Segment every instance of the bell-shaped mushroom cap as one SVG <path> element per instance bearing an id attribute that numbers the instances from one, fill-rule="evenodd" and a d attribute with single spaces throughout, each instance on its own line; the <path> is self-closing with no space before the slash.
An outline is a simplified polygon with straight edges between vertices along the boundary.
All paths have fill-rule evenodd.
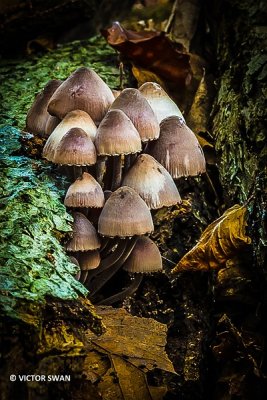
<path id="1" fill-rule="evenodd" d="M 151 156 L 147 154 L 142 154 L 137 157 L 135 162 L 127 172 L 123 180 L 122 184 L 133 188 L 144 200 L 149 208 L 156 209 L 166 206 L 167 207 L 182 202 L 177 188 L 172 178 L 166 169 Z"/>
<path id="2" fill-rule="evenodd" d="M 37 94 L 33 103 L 27 114 L 26 121 L 26 129 L 31 133 L 36 134 L 40 134 L 46 138 L 45 130 L 48 117 L 49 119 L 49 114 L 47 110 L 47 107 L 51 97 L 58 87 L 61 85 L 62 81 L 60 80 L 50 80 L 39 94 Z"/>
<path id="3" fill-rule="evenodd" d="M 61 121 L 60 119 L 54 116 L 51 116 L 49 113 L 49 116 L 46 122 L 45 129 L 45 136 L 48 137 L 51 135 L 51 134 L 59 124 Z"/>
<path id="4" fill-rule="evenodd" d="M 167 117 L 172 116 L 177 116 L 185 121 L 183 116 L 180 110 L 173 100 L 167 94 L 160 85 L 154 82 L 145 82 L 139 89 L 139 90 L 149 103 L 155 114 L 159 123 Z"/>
<path id="5" fill-rule="evenodd" d="M 95 140 L 95 144 L 97 151 L 97 155 L 113 155 L 111 156 L 126 154 L 136 153 L 142 151 L 142 146 L 140 137 L 138 132 L 133 124 L 127 115 L 123 111 L 114 109 L 109 111 L 108 112 L 100 124 L 98 128 Z"/>
<path id="6" fill-rule="evenodd" d="M 152 232 L 154 228 L 152 218 L 149 209 L 144 201 L 133 189 L 126 186 L 123 186 L 112 193 L 112 195 L 108 198 L 100 215 L 98 223 L 98 231 L 101 235 L 111 237 L 131 237 L 135 235 L 141 235 Z"/>
<path id="7" fill-rule="evenodd" d="M 72 207 L 85 207 L 102 208 L 104 205 L 104 194 L 102 189 L 99 183 L 88 173 L 84 172 L 81 177 L 77 178 L 75 182 L 70 186 L 67 192 L 64 202 L 65 206 Z"/>
<path id="8" fill-rule="evenodd" d="M 96 231 L 94 227 L 88 219 L 80 212 L 76 212 L 73 216 L 74 217 L 73 232 L 73 236 L 66 246 L 66 250 L 72 252 L 83 251 L 94 250 L 100 248 L 100 241 Z"/>
<path id="9" fill-rule="evenodd" d="M 92 118 L 96 124 L 100 123 L 110 106 L 114 100 L 114 97 L 110 88 L 106 84 L 93 70 L 84 67 L 80 67 L 75 71 L 62 83 L 61 87 L 57 89 L 51 98 L 48 107 L 48 112 L 52 115 L 54 115 L 61 119 L 70 111 L 78 109 L 86 111 Z"/>
<path id="10" fill-rule="evenodd" d="M 205 172 L 206 166 L 204 155 L 201 147 L 195 135 L 179 117 L 173 116 L 163 120 L 160 125 L 161 130 L 159 140 L 149 143 L 146 152 L 151 155 L 164 166 L 174 179 L 184 176 L 195 176 Z"/>
<path id="11" fill-rule="evenodd" d="M 148 273 L 157 272 L 162 270 L 162 260 L 160 252 L 157 246 L 150 238 L 144 236 L 138 238 L 134 248 L 127 259 L 124 264 L 123 269 L 130 273 Z"/>
<path id="12" fill-rule="evenodd" d="M 159 132 L 160 134 L 159 124 L 155 115 L 152 109 L 147 101 L 138 89 L 128 88 L 123 90 L 117 98 L 116 98 L 111 106 L 111 109 L 120 109 L 130 118 L 140 135 L 142 142 L 145 142 L 159 138 Z"/>
<path id="13" fill-rule="evenodd" d="M 95 164 L 97 160 L 96 151 L 95 147 L 90 137 L 86 133 L 86 132 L 79 128 L 72 128 L 65 134 L 59 143 L 53 157 L 51 161 L 57 164 L 66 165 L 77 165 L 81 166 L 86 165 L 91 165 Z"/>
<path id="14" fill-rule="evenodd" d="M 82 271 L 87 270 L 91 270 L 96 268 L 99 266 L 101 259 L 100 260 L 100 255 L 98 250 L 96 250 L 92 251 L 84 252 L 79 255 L 79 259 L 80 267 Z"/>
<path id="15" fill-rule="evenodd" d="M 44 147 L 43 152 L 43 157 L 50 161 L 52 161 L 55 152 L 60 141 L 67 132 L 72 128 L 80 128 L 84 130 L 90 138 L 94 141 L 95 136 L 97 128 L 92 119 L 87 113 L 81 110 L 74 110 L 67 114 L 65 117 L 54 130 L 48 139 Z"/>

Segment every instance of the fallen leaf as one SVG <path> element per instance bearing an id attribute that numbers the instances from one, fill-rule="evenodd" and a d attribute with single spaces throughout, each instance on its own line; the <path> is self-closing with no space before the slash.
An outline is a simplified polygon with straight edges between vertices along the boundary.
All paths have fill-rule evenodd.
<path id="1" fill-rule="evenodd" d="M 110 307 L 97 307 L 97 313 L 101 317 L 107 331 L 103 335 L 98 336 L 89 331 L 86 335 L 86 339 L 89 340 L 91 351 L 87 354 L 84 364 L 84 369 L 88 378 L 94 382 L 98 381 L 98 389 L 101 395 L 104 400 L 130 400 L 134 399 L 151 400 L 162 400 L 167 388 L 163 387 L 150 386 L 147 381 L 146 373 L 156 368 L 173 373 L 175 372 L 172 365 L 165 352 L 167 326 L 164 325 L 152 319 L 140 318 L 132 316 L 122 309 L 114 309 Z"/>
<path id="2" fill-rule="evenodd" d="M 184 51 L 183 46 L 178 44 L 174 45 L 164 32 L 154 32 L 149 31 L 137 32 L 125 29 L 116 21 L 110 28 L 102 30 L 101 32 L 111 46 L 117 50 L 137 68 L 141 71 L 145 70 L 157 76 L 160 82 L 164 82 L 166 90 L 169 86 L 174 91 L 181 91 L 190 83 L 192 76 L 190 61 L 190 55 Z M 135 68 L 135 74 L 138 80 L 138 75 Z"/>
<path id="3" fill-rule="evenodd" d="M 210 269 L 218 269 L 224 267 L 226 261 L 230 259 L 245 246 L 251 243 L 251 239 L 247 236 L 245 231 L 246 225 L 246 216 L 247 210 L 245 206 L 235 205 L 224 212 L 223 215 L 208 226 L 202 234 L 198 242 L 179 262 L 171 272 L 175 273 L 186 270 L 202 270 L 206 271 Z"/>

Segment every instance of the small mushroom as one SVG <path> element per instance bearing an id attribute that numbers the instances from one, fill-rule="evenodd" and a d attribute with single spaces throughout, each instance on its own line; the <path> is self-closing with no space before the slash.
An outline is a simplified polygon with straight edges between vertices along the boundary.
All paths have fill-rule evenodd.
<path id="1" fill-rule="evenodd" d="M 52 115 L 56 116 L 62 120 L 68 112 L 78 109 L 86 111 L 92 118 L 97 125 L 100 123 L 110 106 L 114 100 L 114 97 L 111 90 L 101 78 L 91 69 L 80 67 L 70 75 L 55 92 L 51 98 L 48 107 L 48 112 Z"/>
<path id="2" fill-rule="evenodd" d="M 98 267 L 100 263 L 100 255 L 98 250 L 92 250 L 94 251 L 89 251 L 81 253 L 78 256 L 79 261 L 81 270 L 81 276 L 80 281 L 84 284 L 86 284 L 87 279 L 90 272 Z"/>
<path id="3" fill-rule="evenodd" d="M 79 128 L 72 128 L 65 134 L 59 143 L 55 151 L 51 160 L 54 163 L 64 165 L 74 165 L 81 166 L 94 165 L 97 159 L 95 147 L 91 139 L 88 135 L 83 129 Z"/>
<path id="4" fill-rule="evenodd" d="M 159 124 L 155 115 L 151 107 L 147 101 L 138 89 L 128 88 L 123 90 L 117 98 L 116 98 L 111 106 L 111 109 L 119 109 L 123 111 L 131 120 L 139 133 L 142 142 L 146 142 L 148 141 L 158 139 L 160 130 L 159 128 Z"/>
<path id="5" fill-rule="evenodd" d="M 152 82 L 145 82 L 139 89 L 139 90 L 149 103 L 155 114 L 159 123 L 164 119 L 170 116 L 176 116 L 180 118 L 185 122 L 183 115 L 178 107 L 175 103 L 162 88 L 158 83 Z"/>
<path id="6" fill-rule="evenodd" d="M 57 149 L 59 143 L 63 137 L 70 129 L 74 128 L 78 128 L 83 129 L 84 132 L 94 141 L 97 129 L 91 117 L 85 112 L 81 110 L 75 110 L 68 113 L 65 117 L 54 130 L 49 137 L 44 147 L 43 152 L 43 157 L 50 161 L 53 161 L 54 154 Z"/>
<path id="7" fill-rule="evenodd" d="M 122 183 L 124 186 L 128 186 L 134 189 L 143 199 L 150 209 L 157 209 L 163 207 L 168 207 L 181 202 L 181 198 L 177 188 L 171 176 L 163 166 L 151 156 L 147 154 L 140 154 L 137 158 L 131 168 L 127 171 Z"/>
<path id="8" fill-rule="evenodd" d="M 27 114 L 26 121 L 26 130 L 31 133 L 35 134 L 39 134 L 44 137 L 47 137 L 46 132 L 46 123 L 50 116 L 47 111 L 47 107 L 51 97 L 58 87 L 62 84 L 62 80 L 50 80 L 45 86 L 41 92 L 37 94 L 33 103 Z"/>
<path id="9" fill-rule="evenodd" d="M 151 233 L 154 229 L 152 218 L 149 209 L 144 201 L 131 187 L 123 186 L 112 193 L 106 202 L 100 215 L 98 225 L 98 231 L 101 235 L 111 237 L 131 237 L 135 235 L 142 235 L 147 233 Z"/>
<path id="10" fill-rule="evenodd" d="M 160 136 L 158 140 L 149 143 L 146 152 L 155 158 L 159 163 L 163 165 L 174 179 L 182 177 L 195 176 L 204 173 L 206 170 L 205 158 L 201 147 L 195 135 L 183 121 L 178 116 L 171 116 L 163 120 L 160 125 Z"/>
<path id="11" fill-rule="evenodd" d="M 66 246 L 66 250 L 70 252 L 84 251 L 93 250 L 100 248 L 100 241 L 96 231 L 94 227 L 91 223 L 83 214 L 79 212 L 75 212 L 73 216 L 74 217 L 73 232 L 73 236 Z"/>
<path id="12" fill-rule="evenodd" d="M 97 181 L 88 173 L 84 172 L 81 177 L 77 178 L 75 182 L 70 186 L 66 194 L 64 202 L 65 206 L 70 207 L 101 208 L 103 207 L 105 200 L 103 191 L 101 187 Z"/>
<path id="13" fill-rule="evenodd" d="M 120 186 L 122 170 L 122 161 L 121 156 L 123 155 L 136 153 L 141 151 L 142 147 L 140 137 L 136 129 L 131 121 L 123 111 L 114 109 L 108 112 L 98 128 L 95 140 L 95 144 L 98 156 L 112 156 L 114 161 L 113 164 L 112 190 L 116 190 Z"/>
<path id="14" fill-rule="evenodd" d="M 121 292 L 110 297 L 97 303 L 103 305 L 109 305 L 119 301 L 121 301 L 130 296 L 137 290 L 143 278 L 143 274 L 159 272 L 163 270 L 162 264 L 162 260 L 161 255 L 158 248 L 154 242 L 149 238 L 145 236 L 140 236 L 137 240 L 135 245 L 133 249 L 123 265 L 123 269 L 129 273 L 134 275 L 133 281 L 129 287 L 125 289 Z"/>

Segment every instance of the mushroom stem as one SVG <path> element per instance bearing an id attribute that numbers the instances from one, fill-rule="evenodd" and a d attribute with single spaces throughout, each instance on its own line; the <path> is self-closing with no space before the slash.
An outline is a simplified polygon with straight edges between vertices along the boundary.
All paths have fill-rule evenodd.
<path id="1" fill-rule="evenodd" d="M 88 271 L 86 270 L 82 270 L 81 273 L 79 280 L 80 282 L 84 284 L 86 280 L 88 275 Z"/>
<path id="2" fill-rule="evenodd" d="M 101 240 L 101 244 L 100 253 L 105 249 L 108 244 L 110 239 L 108 237 L 104 237 L 103 240 L 102 242 Z"/>
<path id="3" fill-rule="evenodd" d="M 134 294 L 139 287 L 141 283 L 143 278 L 143 274 L 137 274 L 134 279 L 130 285 L 130 286 L 118 293 L 103 300 L 96 303 L 98 305 L 111 305 L 119 301 L 122 301 Z"/>
<path id="4" fill-rule="evenodd" d="M 131 165 L 131 154 L 127 154 L 129 155 L 125 155 L 124 160 L 124 168 L 123 170 L 124 174 L 128 171 Z"/>
<path id="5" fill-rule="evenodd" d="M 121 255 L 119 259 L 114 263 L 113 263 L 112 267 L 109 266 L 105 268 L 106 270 L 102 269 L 103 273 L 102 271 L 95 279 L 92 283 L 91 288 L 89 288 L 90 292 L 90 297 L 92 296 L 100 290 L 113 276 L 121 267 L 129 256 L 135 245 L 137 240 L 135 237 L 131 239 L 130 238 L 128 242 L 127 240 L 127 245 L 124 251 Z"/>
<path id="6" fill-rule="evenodd" d="M 106 156 L 98 156 L 96 168 L 96 179 L 98 183 L 102 186 L 103 186 L 103 180 L 105 172 L 106 166 Z"/>
<path id="7" fill-rule="evenodd" d="M 104 180 L 104 190 L 109 190 L 111 189 L 112 175 L 112 161 L 113 163 L 112 157 L 108 157 L 106 161 L 105 172 L 103 180 Z"/>
<path id="8" fill-rule="evenodd" d="M 112 183 L 111 190 L 113 191 L 117 190 L 120 186 L 121 185 L 122 173 L 122 160 L 121 155 L 119 155 L 113 157 L 113 170 Z"/>
<path id="9" fill-rule="evenodd" d="M 104 259 L 107 257 L 107 256 L 112 250 L 119 242 L 118 239 L 110 239 L 108 243 L 105 248 L 106 249 L 101 249 L 101 258 Z"/>
<path id="10" fill-rule="evenodd" d="M 82 174 L 82 167 L 80 166 L 74 165 L 73 168 L 74 175 L 74 179 L 75 179 L 79 178 Z"/>
<path id="11" fill-rule="evenodd" d="M 125 250 L 127 245 L 127 241 L 126 240 L 122 240 L 114 251 L 110 255 L 103 259 L 102 260 L 98 268 L 94 270 L 92 274 L 90 274 L 90 278 L 88 278 L 87 282 L 87 286 L 90 291 L 90 289 L 91 281 L 95 278 L 96 280 L 98 275 L 99 275 L 104 271 L 109 268 L 120 259 Z"/>

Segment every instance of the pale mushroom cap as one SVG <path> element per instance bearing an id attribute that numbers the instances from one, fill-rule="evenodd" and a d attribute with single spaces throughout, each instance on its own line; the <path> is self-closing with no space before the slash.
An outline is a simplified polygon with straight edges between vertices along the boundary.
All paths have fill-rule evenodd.
<path id="1" fill-rule="evenodd" d="M 159 124 L 155 115 L 151 107 L 147 101 L 138 89 L 128 88 L 123 90 L 117 98 L 116 98 L 111 106 L 111 109 L 120 109 L 130 118 L 140 135 L 142 142 L 145 142 L 159 138 L 159 132 L 160 134 Z"/>
<path id="2" fill-rule="evenodd" d="M 99 183 L 88 173 L 84 172 L 81 177 L 78 178 L 69 188 L 66 195 L 64 202 L 65 206 L 72 207 L 85 207 L 102 208 L 104 205 L 104 194 L 102 189 Z"/>
<path id="3" fill-rule="evenodd" d="M 166 206 L 167 207 L 182 202 L 177 188 L 171 176 L 166 169 L 151 156 L 147 154 L 142 154 L 137 157 L 135 162 L 127 172 L 123 180 L 122 184 L 133 188 L 144 200 L 149 208 L 156 209 Z"/>
<path id="4" fill-rule="evenodd" d="M 130 119 L 123 111 L 114 109 L 109 111 L 108 112 L 100 124 L 98 128 L 95 140 L 95 144 L 97 151 L 97 155 L 113 155 L 111 156 L 126 154 L 136 153 L 141 151 L 142 147 L 141 140 L 138 132 L 133 124 Z"/>
<path id="5" fill-rule="evenodd" d="M 138 238 L 134 248 L 127 259 L 124 264 L 123 269 L 130 273 L 149 273 L 162 271 L 162 260 L 160 252 L 157 246 L 150 238 L 144 236 Z"/>
<path id="6" fill-rule="evenodd" d="M 94 250 L 100 248 L 100 241 L 98 236 L 96 230 L 89 220 L 80 212 L 76 212 L 73 216 L 74 217 L 73 232 L 73 236 L 66 246 L 66 250 L 72 252 L 83 251 Z"/>
<path id="7" fill-rule="evenodd" d="M 97 268 L 99 265 L 101 260 L 100 255 L 98 250 L 92 250 L 94 251 L 90 251 L 84 252 L 79 255 L 79 259 L 80 267 L 82 271 L 87 270 L 91 270 Z"/>
<path id="8" fill-rule="evenodd" d="M 110 106 L 114 100 L 114 97 L 111 90 L 101 78 L 92 70 L 84 67 L 80 67 L 75 71 L 62 83 L 61 87 L 57 89 L 51 98 L 48 107 L 48 112 L 52 115 L 54 115 L 62 119 L 70 111 L 78 109 L 86 111 L 92 118 L 96 124 L 100 123 Z"/>
<path id="9" fill-rule="evenodd" d="M 90 137 L 86 133 L 86 132 L 79 128 L 72 128 L 65 134 L 59 143 L 53 157 L 51 161 L 57 164 L 66 165 L 73 165 L 82 166 L 91 165 L 95 164 L 97 160 L 96 151 L 95 147 Z"/>
<path id="10" fill-rule="evenodd" d="M 164 119 L 170 116 L 176 116 L 180 118 L 185 122 L 183 115 L 178 107 L 172 99 L 168 95 L 163 89 L 160 85 L 154 82 L 145 82 L 139 89 L 139 90 L 149 103 L 155 114 L 159 123 Z"/>
<path id="11" fill-rule="evenodd" d="M 149 209 L 144 201 L 133 189 L 126 186 L 123 186 L 112 193 L 112 195 L 108 198 L 100 215 L 98 225 L 98 231 L 101 235 L 111 237 L 131 237 L 135 235 L 141 235 L 152 232 L 154 228 L 152 218 Z"/>
<path id="12" fill-rule="evenodd" d="M 80 128 L 84 130 L 90 138 L 94 141 L 96 133 L 97 128 L 92 119 L 87 113 L 81 110 L 74 110 L 67 114 L 65 117 L 54 130 L 49 137 L 44 147 L 43 152 L 43 157 L 52 162 L 54 156 L 54 152 L 55 152 L 59 143 L 63 137 L 70 129 L 75 128 Z"/>
<path id="13" fill-rule="evenodd" d="M 164 166 L 174 179 L 184 176 L 195 176 L 205 172 L 206 168 L 205 158 L 201 147 L 195 135 L 179 117 L 173 116 L 163 120 L 160 125 L 161 130 L 160 134 L 160 138 L 156 141 L 149 143 L 146 152 L 154 157 L 158 162 Z"/>
<path id="14" fill-rule="evenodd" d="M 46 124 L 49 117 L 50 116 L 47 110 L 47 107 L 51 97 L 56 90 L 63 82 L 59 80 L 50 80 L 45 86 L 41 92 L 37 94 L 33 103 L 27 114 L 26 121 L 26 129 L 31 133 L 36 134 L 40 134 L 45 137 L 47 136 L 45 132 Z"/>

